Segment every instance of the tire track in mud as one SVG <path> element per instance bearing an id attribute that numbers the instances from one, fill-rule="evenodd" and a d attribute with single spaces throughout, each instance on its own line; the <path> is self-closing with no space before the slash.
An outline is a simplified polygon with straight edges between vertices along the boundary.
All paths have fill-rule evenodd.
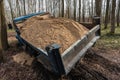
<path id="1" fill-rule="evenodd" d="M 71 78 L 71 80 L 75 80 L 73 79 L 78 80 L 108 80 L 105 76 L 100 73 L 96 71 L 91 69 L 85 65 L 83 64 L 78 64 L 78 65 L 75 69 L 74 68 L 68 76 L 72 77 Z"/>
<path id="2" fill-rule="evenodd" d="M 34 64 L 37 66 L 32 68 L 36 71 L 37 75 L 37 79 L 40 80 L 119 80 L 120 67 L 115 63 L 111 61 L 110 61 L 103 57 L 97 54 L 93 51 L 94 52 L 88 51 L 86 55 L 85 55 L 83 59 L 79 60 L 81 61 L 76 64 L 76 65 L 67 76 L 62 77 L 62 78 L 58 76 L 56 76 L 42 67 L 40 63 Z M 101 68 L 102 68 L 106 71 L 103 72 Z M 97 66 L 93 66 L 95 65 L 99 65 L 97 69 Z M 107 73 L 109 74 L 104 74 Z"/>
<path id="3" fill-rule="evenodd" d="M 118 66 L 119 65 L 114 62 L 110 61 L 107 59 L 99 55 L 94 53 L 94 54 L 91 55 L 91 54 L 86 55 L 85 59 L 90 60 L 90 62 L 94 64 L 98 64 L 104 68 L 110 71 L 111 72 L 113 72 L 120 73 L 120 67 Z"/>
<path id="4" fill-rule="evenodd" d="M 118 64 L 105 58 L 103 57 L 105 56 L 101 56 L 100 57 L 99 52 L 97 52 L 91 49 L 92 50 L 88 50 L 87 54 L 80 60 L 81 61 L 77 63 L 74 69 L 71 69 L 73 70 L 69 73 L 68 78 L 67 80 L 119 80 L 120 76 L 119 78 L 120 74 L 120 68 Z"/>

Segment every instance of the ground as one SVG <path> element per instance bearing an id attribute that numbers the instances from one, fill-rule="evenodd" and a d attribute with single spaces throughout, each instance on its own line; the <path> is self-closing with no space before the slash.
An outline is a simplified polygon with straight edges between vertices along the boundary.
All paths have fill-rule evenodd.
<path id="1" fill-rule="evenodd" d="M 119 80 L 120 78 L 120 49 L 119 51 L 120 45 L 120 28 L 117 28 L 116 30 L 116 34 L 114 35 L 107 34 L 109 30 L 110 29 L 104 30 L 102 30 L 102 32 L 101 39 L 97 41 L 96 45 L 87 51 L 86 55 L 80 60 L 67 76 L 63 77 L 64 80 Z M 25 52 L 23 48 L 18 46 L 17 43 L 16 39 L 14 38 L 15 36 L 12 31 L 9 31 L 9 43 L 10 45 L 8 50 L 4 52 L 4 62 L 0 64 L 0 80 L 51 80 L 57 80 L 57 77 L 56 77 L 51 73 L 46 70 L 42 65 L 34 60 L 31 66 L 23 64 L 16 63 L 13 59 L 13 56 L 17 54 L 23 53 Z M 51 79 L 48 79 L 49 78 Z"/>

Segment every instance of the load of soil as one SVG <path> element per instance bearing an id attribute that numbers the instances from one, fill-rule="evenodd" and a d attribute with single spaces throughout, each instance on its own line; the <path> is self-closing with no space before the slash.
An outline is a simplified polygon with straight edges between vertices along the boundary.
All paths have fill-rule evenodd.
<path id="1" fill-rule="evenodd" d="M 43 48 L 41 49 L 45 50 L 45 47 L 51 44 L 57 43 L 58 44 L 61 46 L 60 51 L 62 53 L 68 48 L 75 42 L 83 36 L 88 32 L 88 29 L 87 29 L 82 25 L 77 22 L 74 21 L 69 19 L 63 18 L 47 18 L 46 16 L 42 17 L 38 16 L 33 16 L 35 17 L 30 18 L 24 22 L 23 21 L 22 26 L 20 30 L 21 30 L 21 35 L 22 37 L 33 45 L 39 48 Z M 22 24 L 17 25 L 19 26 Z"/>

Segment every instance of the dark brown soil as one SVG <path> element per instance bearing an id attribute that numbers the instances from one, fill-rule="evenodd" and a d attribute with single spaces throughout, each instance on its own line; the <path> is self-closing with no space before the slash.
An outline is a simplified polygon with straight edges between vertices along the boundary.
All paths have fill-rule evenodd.
<path id="1" fill-rule="evenodd" d="M 119 59 L 120 55 L 120 50 L 113 50 L 115 51 L 111 50 L 106 50 L 105 49 L 104 54 L 101 49 L 98 49 L 94 48 L 89 50 L 88 51 L 84 58 L 81 60 L 80 61 L 76 66 L 71 72 L 69 75 L 71 79 L 72 78 L 74 80 L 74 78 L 76 78 L 75 80 L 81 80 L 78 78 L 82 77 L 80 78 L 84 78 L 82 80 L 119 80 L 120 78 L 120 61 L 118 62 L 113 61 Z M 112 56 L 117 58 L 113 60 L 111 57 L 108 56 Z M 113 54 L 118 54 L 116 55 Z M 105 55 L 107 56 L 104 56 Z"/>
<path id="2" fill-rule="evenodd" d="M 88 29 L 87 29 L 83 26 L 76 22 L 72 20 L 63 18 L 53 18 L 45 19 L 41 20 L 41 16 L 40 18 L 38 17 L 33 17 L 29 19 L 22 24 L 24 24 L 23 27 L 21 31 L 21 35 L 22 37 L 33 45 L 37 47 L 42 48 L 44 51 L 45 49 L 45 47 L 51 44 L 56 43 L 60 45 L 61 47 L 60 52 L 61 50 L 61 54 L 62 53 L 75 42 L 88 32 Z"/>
<path id="3" fill-rule="evenodd" d="M 114 49 L 100 48 L 95 47 L 91 49 L 90 49 L 84 57 L 84 58 L 80 60 L 67 76 L 63 77 L 63 80 L 119 80 L 120 78 L 120 50 L 116 49 L 112 50 Z M 14 41 L 10 43 L 10 48 L 6 51 L 4 53 L 4 62 L 0 64 L 0 80 L 59 80 L 57 76 L 54 75 L 45 69 L 40 63 L 35 60 L 33 62 L 32 66 L 22 65 L 15 62 L 14 61 L 12 57 L 14 55 L 18 54 L 25 51 L 25 50 L 18 46 L 17 45 L 16 39 L 11 35 L 9 39 L 9 40 Z"/>

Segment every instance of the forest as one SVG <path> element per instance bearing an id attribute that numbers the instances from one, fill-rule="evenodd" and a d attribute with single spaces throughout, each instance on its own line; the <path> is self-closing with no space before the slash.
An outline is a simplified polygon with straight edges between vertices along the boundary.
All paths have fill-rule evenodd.
<path id="1" fill-rule="evenodd" d="M 86 21 L 90 21 L 90 19 L 94 16 L 101 16 L 101 20 L 105 27 L 103 28 L 107 28 L 107 25 L 112 22 L 113 22 L 111 26 L 114 26 L 115 21 L 118 27 L 119 25 L 120 18 L 119 20 L 120 9 L 118 8 L 120 8 L 119 4 L 120 4 L 119 0 L 99 0 L 101 1 L 93 0 L 85 0 L 87 1 L 81 0 L 51 0 L 52 1 L 48 0 L 34 0 L 36 1 L 30 0 L 5 0 L 6 2 L 5 7 L 6 17 L 8 20 L 8 22 L 14 18 L 17 17 L 28 14 L 32 13 L 41 12 L 50 12 L 53 16 L 58 17 L 64 17 L 73 19 L 80 22 L 80 21 L 84 22 Z M 10 14 L 6 13 L 8 12 L 12 14 Z M 110 29 L 113 30 L 115 29 Z M 113 32 L 115 31 L 110 31 Z"/>
<path id="2" fill-rule="evenodd" d="M 22 80 L 20 79 L 27 80 L 119 80 L 120 78 L 120 23 L 120 0 L 0 0 L 0 80 Z M 36 44 L 35 42 L 41 40 L 39 45 L 42 45 L 42 43 L 47 44 L 47 41 L 49 41 L 49 38 L 47 38 L 47 35 L 43 35 L 48 32 L 49 36 L 51 37 L 50 39 L 52 39 L 57 36 L 57 32 L 58 33 L 63 36 L 59 38 L 61 39 L 57 43 L 61 42 L 62 47 L 60 52 L 64 50 L 67 47 L 68 43 L 72 43 L 76 39 L 72 38 L 77 35 L 78 36 L 77 32 L 72 27 L 73 26 L 77 27 L 75 25 L 79 26 L 83 25 L 85 27 L 83 32 L 80 33 L 82 33 L 88 30 L 92 31 L 87 35 L 88 41 L 84 42 L 83 43 L 82 47 L 85 48 L 84 45 L 91 40 L 91 38 L 96 37 L 94 36 L 101 37 L 96 41 L 94 42 L 93 47 L 91 47 L 85 52 L 86 54 L 78 61 L 76 61 L 74 68 L 72 66 L 72 68 L 68 74 L 64 76 L 57 76 L 53 74 L 43 66 L 44 64 L 45 63 L 40 63 L 35 60 L 37 59 L 32 57 L 31 55 L 32 51 L 34 54 L 34 49 L 33 51 L 30 47 L 30 52 L 29 52 L 25 51 L 27 50 L 29 51 L 29 49 L 26 44 L 25 46 L 21 45 L 18 36 L 17 28 L 18 29 L 25 33 L 19 33 L 26 38 L 26 41 L 32 41 Z M 34 19 L 34 17 L 31 18 L 27 20 L 28 19 L 23 20 L 23 24 L 14 23 L 14 20 L 18 18 L 36 13 L 40 13 L 41 12 L 46 12 L 44 13 L 51 17 L 50 22 L 49 19 L 44 21 L 44 16 L 42 19 L 40 16 L 40 22 Z M 61 29 L 58 30 L 49 28 L 48 30 L 47 30 L 46 25 L 49 27 L 49 25 L 55 27 L 55 25 L 59 25 L 58 26 L 62 25 Z M 94 32 L 94 35 L 92 35 L 93 25 L 99 25 L 100 27 L 99 31 Z M 26 29 L 22 31 L 22 27 L 19 28 L 19 26 L 29 27 L 28 31 Z M 70 28 L 69 30 L 74 31 L 71 33 L 67 32 L 68 28 L 69 26 Z M 100 22 L 94 22 L 95 17 L 100 19 L 97 20 Z M 39 36 L 42 35 L 39 39 L 40 40 L 36 40 L 37 36 Z M 54 42 L 58 40 L 58 39 L 54 38 L 57 40 L 50 40 Z M 64 30 L 66 30 L 65 32 L 65 36 L 63 35 Z M 51 24 L 53 20 L 56 23 Z M 42 29 L 41 25 L 46 28 Z M 67 30 L 66 28 L 62 29 L 65 26 L 67 26 Z M 92 29 L 87 28 L 90 27 L 92 26 Z M 64 66 L 64 61 L 62 58 L 63 64 Z M 27 35 L 27 32 L 31 33 Z M 47 50 L 48 47 L 44 48 Z M 68 21 L 70 23 L 67 23 L 67 19 Z M 41 30 L 39 31 L 37 33 L 37 30 Z M 41 32 L 42 33 L 38 35 L 39 32 L 40 33 Z M 31 36 L 35 36 L 36 37 L 31 37 Z M 45 61 L 47 60 L 43 60 L 43 62 Z M 66 50 L 64 53 L 67 52 Z M 38 55 L 37 53 L 35 56 Z M 51 30 L 51 32 L 48 31 Z M 28 54 L 30 53 L 30 56 Z M 46 15 L 45 17 L 46 20 Z M 15 27 L 17 26 L 18 28 Z M 52 32 L 53 29 L 53 34 Z M 89 38 L 90 35 L 90 39 Z"/>

